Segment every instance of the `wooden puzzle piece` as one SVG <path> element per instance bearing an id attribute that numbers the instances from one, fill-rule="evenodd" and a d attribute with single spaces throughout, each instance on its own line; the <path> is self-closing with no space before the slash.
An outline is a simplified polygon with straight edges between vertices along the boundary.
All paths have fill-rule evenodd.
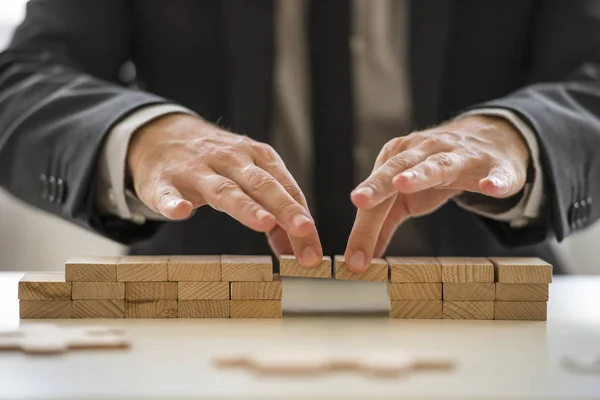
<path id="1" fill-rule="evenodd" d="M 322 349 L 296 349 L 292 350 L 280 349 L 274 349 L 270 351 L 262 351 L 253 353 L 237 352 L 232 352 L 212 358 L 218 368 L 229 368 L 243 369 L 264 375 L 275 376 L 319 376 L 334 372 L 352 372 L 370 376 L 385 378 L 396 378 L 416 371 L 435 370 L 449 370 L 455 367 L 456 360 L 448 355 L 440 354 L 387 350 L 373 350 L 353 351 L 343 354 Z"/>
<path id="2" fill-rule="evenodd" d="M 600 374 L 600 351 L 589 354 L 572 355 L 564 357 L 562 363 L 563 367 L 575 373 L 586 374 Z"/>
<path id="3" fill-rule="evenodd" d="M 541 321 L 545 321 L 547 318 L 547 302 L 504 302 L 498 301 L 493 304 L 495 304 L 494 319 L 499 320 L 518 320 Z"/>
<path id="4" fill-rule="evenodd" d="M 389 284 L 389 295 L 391 300 L 442 300 L 442 283 L 395 283 L 393 282 Z"/>
<path id="5" fill-rule="evenodd" d="M 488 259 L 481 257 L 437 257 L 442 267 L 442 282 L 494 282 L 494 266 Z"/>
<path id="6" fill-rule="evenodd" d="M 129 282 L 144 281 L 154 281 L 163 282 L 168 280 L 168 261 L 169 257 L 165 256 L 122 256 L 117 262 L 117 281 Z"/>
<path id="7" fill-rule="evenodd" d="M 496 277 L 496 281 L 502 283 L 545 283 L 547 284 L 552 282 L 552 265 L 541 259 L 532 257 L 489 257 L 489 259 L 494 265 Z"/>
<path id="8" fill-rule="evenodd" d="M 525 283 L 517 283 L 513 284 L 509 283 L 495 283 L 496 288 L 495 299 L 497 301 L 514 301 L 537 302 L 547 302 L 549 298 L 549 284 L 543 283 L 533 283 L 529 284 Z"/>
<path id="9" fill-rule="evenodd" d="M 443 297 L 444 301 L 495 301 L 495 283 L 491 282 L 481 283 L 459 283 L 449 282 L 443 284 Z"/>
<path id="10" fill-rule="evenodd" d="M 229 282 L 178 282 L 178 300 L 229 300 L 230 294 Z"/>
<path id="11" fill-rule="evenodd" d="M 221 281 L 273 281 L 273 269 L 272 258 L 269 256 L 250 256 L 228 255 L 221 255 Z"/>
<path id="12" fill-rule="evenodd" d="M 168 280 L 171 281 L 221 281 L 221 256 L 217 255 L 200 255 L 198 256 L 170 256 L 168 263 Z"/>
<path id="13" fill-rule="evenodd" d="M 443 301 L 443 319 L 456 319 L 479 320 L 494 320 L 494 301 Z"/>
<path id="14" fill-rule="evenodd" d="M 280 275 L 283 276 L 297 277 L 318 278 L 332 278 L 332 261 L 330 256 L 324 256 L 322 262 L 317 266 L 313 268 L 303 268 L 293 255 L 283 255 L 279 257 L 280 265 Z"/>
<path id="15" fill-rule="evenodd" d="M 95 282 L 117 282 L 117 267 L 116 267 L 119 257 L 109 257 L 85 256 L 83 257 L 77 257 L 67 260 L 65 264 L 65 275 L 66 281 Z"/>
<path id="16" fill-rule="evenodd" d="M 72 317 L 72 300 L 19 300 L 19 314 L 21 319 L 67 319 Z"/>
<path id="17" fill-rule="evenodd" d="M 178 300 L 178 318 L 229 318 L 229 300 Z"/>
<path id="18" fill-rule="evenodd" d="M 231 299 L 242 300 L 282 300 L 282 281 L 279 275 L 274 275 L 274 278 L 272 282 L 231 282 L 230 287 Z"/>
<path id="19" fill-rule="evenodd" d="M 367 269 L 363 272 L 353 272 L 348 269 L 346 265 L 344 256 L 336 255 L 334 258 L 334 268 L 333 270 L 335 279 L 340 280 L 359 280 L 363 281 L 388 282 L 389 270 L 388 264 L 385 260 L 378 258 L 373 259 Z"/>
<path id="20" fill-rule="evenodd" d="M 77 282 L 72 282 L 72 299 L 77 300 L 121 300 L 125 299 L 125 282 Z"/>
<path id="21" fill-rule="evenodd" d="M 178 282 L 126 282 L 125 287 L 125 300 L 178 300 Z"/>
<path id="22" fill-rule="evenodd" d="M 59 326 L 52 324 L 25 324 L 14 330 L 0 332 L 0 351 L 21 351 L 30 354 L 59 354 L 71 349 L 125 348 L 130 346 L 130 341 L 126 336 L 124 330 L 104 327 Z"/>
<path id="23" fill-rule="evenodd" d="M 390 272 L 390 282 L 415 283 L 442 282 L 441 263 L 434 257 L 387 257 L 386 259 L 389 264 Z"/>
<path id="24" fill-rule="evenodd" d="M 65 274 L 60 272 L 50 272 L 46 273 L 26 273 L 19 282 L 18 289 L 18 298 L 22 300 L 67 300 L 71 299 L 72 293 L 72 287 L 70 282 L 65 281 Z"/>

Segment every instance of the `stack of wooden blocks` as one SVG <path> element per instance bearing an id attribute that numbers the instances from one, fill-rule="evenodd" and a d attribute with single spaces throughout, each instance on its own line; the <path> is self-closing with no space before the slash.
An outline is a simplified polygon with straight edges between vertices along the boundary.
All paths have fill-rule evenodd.
<path id="1" fill-rule="evenodd" d="M 388 260 L 390 267 L 389 293 L 391 302 L 390 312 L 392 318 L 411 319 L 449 319 L 506 320 L 546 320 L 549 284 L 552 280 L 552 266 L 537 258 L 518 258 L 498 257 L 494 258 L 424 257 L 419 258 L 391 257 Z"/>
<path id="2" fill-rule="evenodd" d="M 99 257 L 78 258 L 67 261 L 64 273 L 27 273 L 19 283 L 20 318 L 274 318 L 281 318 L 282 283 L 280 278 L 273 274 L 272 258 L 268 256 L 224 256 L 145 256 Z"/>

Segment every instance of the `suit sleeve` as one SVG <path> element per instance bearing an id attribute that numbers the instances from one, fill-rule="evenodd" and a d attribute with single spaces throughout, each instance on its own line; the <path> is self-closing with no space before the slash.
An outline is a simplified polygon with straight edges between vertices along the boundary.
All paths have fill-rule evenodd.
<path id="1" fill-rule="evenodd" d="M 124 64 L 130 60 L 131 24 L 128 2 L 121 0 L 35 0 L 28 2 L 25 20 L 17 29 L 8 48 L 0 54 L 0 186 L 27 203 L 124 244 L 153 235 L 159 223 L 150 223 L 140 226 L 116 217 L 99 214 L 96 204 L 97 161 L 106 136 L 115 124 L 141 107 L 165 103 L 165 99 L 127 87 L 119 79 L 119 72 Z"/>
<path id="2" fill-rule="evenodd" d="M 600 2 L 593 0 L 546 0 L 537 2 L 539 10 L 534 14 L 533 31 L 531 35 L 528 84 L 521 89 L 502 98 L 477 105 L 471 108 L 495 107 L 510 110 L 526 121 L 536 134 L 540 148 L 541 167 L 544 171 L 546 200 L 539 222 L 520 228 L 513 228 L 510 224 L 483 218 L 487 225 L 505 245 L 512 246 L 534 244 L 553 236 L 560 241 L 572 233 L 593 224 L 600 216 L 600 157 L 596 156 L 600 147 Z"/>

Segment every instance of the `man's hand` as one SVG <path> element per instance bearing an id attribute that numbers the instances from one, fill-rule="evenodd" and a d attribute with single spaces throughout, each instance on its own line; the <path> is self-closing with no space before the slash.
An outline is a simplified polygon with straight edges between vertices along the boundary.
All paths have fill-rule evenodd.
<path id="1" fill-rule="evenodd" d="M 129 147 L 127 162 L 128 171 L 133 180 L 136 192 L 143 203 L 156 212 L 174 220 L 188 218 L 194 209 L 206 205 L 228 214 L 249 228 L 261 232 L 266 232 L 272 247 L 277 254 L 294 253 L 301 264 L 306 267 L 317 266 L 322 258 L 322 250 L 316 228 L 301 190 L 277 153 L 268 145 L 254 141 L 248 137 L 227 132 L 196 117 L 182 114 L 170 114 L 148 123 L 135 133 Z"/>
<path id="2" fill-rule="evenodd" d="M 494 198 L 505 198 L 518 193 L 524 187 L 530 151 L 520 133 L 508 122 L 500 118 L 480 116 L 467 116 L 432 129 L 414 133 L 402 138 L 396 138 L 387 143 L 379 154 L 372 174 L 351 193 L 352 202 L 359 208 L 345 255 L 350 270 L 359 271 L 366 269 L 373 256 L 380 256 L 385 250 L 397 227 L 408 218 L 424 215 L 435 211 L 453 197 L 464 191 L 480 193 Z"/>

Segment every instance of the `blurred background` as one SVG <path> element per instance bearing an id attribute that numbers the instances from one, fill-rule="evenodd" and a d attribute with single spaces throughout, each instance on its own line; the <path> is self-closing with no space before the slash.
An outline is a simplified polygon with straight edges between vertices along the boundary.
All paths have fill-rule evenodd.
<path id="1" fill-rule="evenodd" d="M 0 270 L 62 270 L 66 259 L 74 255 L 106 255 L 119 254 L 125 250 L 122 246 L 97 236 L 42 212 L 33 209 L 15 200 L 0 189 Z M 556 245 L 559 255 L 572 273 L 600 274 L 600 237 L 600 223 L 593 228 L 571 237 L 567 241 Z M 6 46 L 14 29 L 24 16 L 26 0 L 0 0 L 0 50 Z"/>

